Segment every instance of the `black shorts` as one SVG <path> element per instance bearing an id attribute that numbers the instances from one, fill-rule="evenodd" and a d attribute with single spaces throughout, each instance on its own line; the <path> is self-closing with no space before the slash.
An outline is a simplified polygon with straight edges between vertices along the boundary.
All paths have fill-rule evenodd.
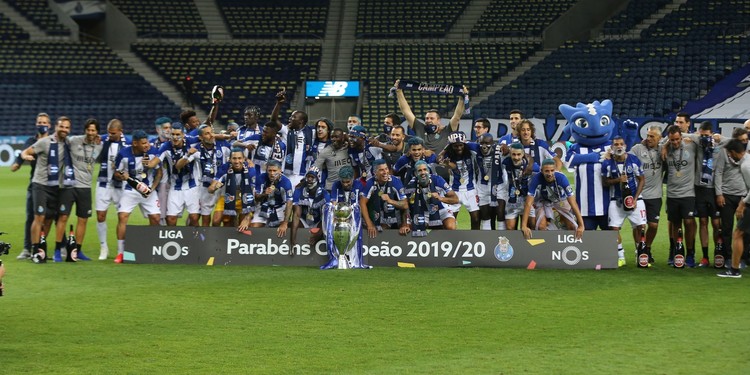
<path id="1" fill-rule="evenodd" d="M 59 215 L 70 215 L 74 203 L 76 207 L 76 216 L 80 218 L 89 218 L 92 214 L 92 201 L 91 188 L 66 188 L 60 190 L 60 200 Z"/>
<path id="2" fill-rule="evenodd" d="M 716 204 L 716 200 L 715 189 L 712 187 L 695 186 L 695 192 L 696 196 L 695 200 L 696 204 L 695 211 L 695 216 L 701 218 L 711 217 L 712 218 L 720 218 L 720 212 Z"/>
<path id="3" fill-rule="evenodd" d="M 32 198 L 34 215 L 45 215 L 46 218 L 56 218 L 58 214 L 59 194 L 59 188 L 56 186 L 47 186 L 36 183 L 32 183 Z"/>
<path id="4" fill-rule="evenodd" d="M 659 223 L 660 215 L 662 207 L 662 198 L 656 198 L 654 199 L 643 199 L 646 211 L 646 217 L 648 223 Z"/>
<path id="5" fill-rule="evenodd" d="M 743 217 L 737 221 L 735 229 L 742 231 L 745 235 L 750 234 L 750 219 L 749 215 L 750 213 L 748 209 L 746 207 Z"/>
<path id="6" fill-rule="evenodd" d="M 669 221 L 675 223 L 680 223 L 684 219 L 690 219 L 694 218 L 695 202 L 695 197 L 675 198 L 671 198 L 667 197 L 667 213 Z"/>

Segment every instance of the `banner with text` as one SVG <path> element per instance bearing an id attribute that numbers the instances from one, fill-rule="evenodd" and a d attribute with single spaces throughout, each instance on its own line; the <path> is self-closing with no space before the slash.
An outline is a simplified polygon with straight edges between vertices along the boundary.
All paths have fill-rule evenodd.
<path id="1" fill-rule="evenodd" d="M 426 237 L 400 236 L 397 231 L 387 231 L 364 241 L 365 263 L 377 267 L 484 267 L 566 269 L 617 269 L 617 231 L 586 231 L 581 239 L 575 239 L 573 231 L 535 231 L 532 239 L 525 239 L 520 231 L 479 231 L 457 230 L 453 231 L 433 231 Z M 295 244 L 291 243 L 289 236 L 278 238 L 275 229 L 265 228 L 256 228 L 246 232 L 239 232 L 232 228 L 206 227 L 170 227 L 132 226 L 127 227 L 126 251 L 124 257 L 125 263 L 156 264 L 256 265 L 299 266 L 321 266 L 328 261 L 325 240 L 310 246 L 308 230 L 300 230 Z"/>

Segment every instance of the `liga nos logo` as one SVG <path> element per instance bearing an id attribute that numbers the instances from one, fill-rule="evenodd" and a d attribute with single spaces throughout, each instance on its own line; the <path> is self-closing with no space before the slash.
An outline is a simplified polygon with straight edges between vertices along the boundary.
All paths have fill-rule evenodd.
<path id="1" fill-rule="evenodd" d="M 560 260 L 567 265 L 572 266 L 576 265 L 582 261 L 589 261 L 589 251 L 581 251 L 576 245 L 569 245 L 560 251 L 552 251 L 552 260 Z M 557 234 L 558 243 L 562 244 L 575 243 L 583 243 L 582 239 L 576 239 L 574 235 L 570 234 L 567 235 Z"/>
<path id="2" fill-rule="evenodd" d="M 152 256 L 162 256 L 169 261 L 175 261 L 181 256 L 186 256 L 189 254 L 189 250 L 188 246 L 183 246 L 175 240 L 184 238 L 181 230 L 159 230 L 159 239 L 165 239 L 170 240 L 159 246 L 152 246 Z"/>

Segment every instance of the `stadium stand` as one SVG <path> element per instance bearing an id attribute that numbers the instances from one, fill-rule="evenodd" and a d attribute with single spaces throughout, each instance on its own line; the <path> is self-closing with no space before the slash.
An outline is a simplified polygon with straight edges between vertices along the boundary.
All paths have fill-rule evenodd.
<path id="1" fill-rule="evenodd" d="M 44 31 L 47 35 L 60 36 L 66 36 L 70 35 L 70 31 L 64 25 L 60 23 L 56 14 L 54 14 L 50 8 L 47 0 L 4 0 L 17 10 L 33 23 Z"/>
<path id="2" fill-rule="evenodd" d="M 25 40 L 29 39 L 29 35 L 20 27 L 14 23 L 8 18 L 4 15 L 0 13 L 0 40 Z"/>
<path id="3" fill-rule="evenodd" d="M 609 35 L 623 34 L 637 25 L 672 1 L 668 0 L 630 0 L 625 9 L 608 20 L 605 24 L 603 29 L 603 33 Z"/>
<path id="4" fill-rule="evenodd" d="M 158 1 L 144 0 L 111 0 L 112 4 L 125 14 L 136 26 L 138 37 L 188 38 L 207 38 L 207 31 L 193 0 L 162 0 Z"/>
<path id="5" fill-rule="evenodd" d="M 355 48 L 352 70 L 352 78 L 364 81 L 369 87 L 369 98 L 363 109 L 363 123 L 375 130 L 379 130 L 384 115 L 397 109 L 394 98 L 387 98 L 388 91 L 396 79 L 409 79 L 434 83 L 463 84 L 470 88 L 471 92 L 481 91 L 490 83 L 505 74 L 540 47 L 539 43 L 527 42 L 481 42 L 459 43 L 414 43 L 400 44 L 357 44 Z M 456 98 L 431 95 L 409 95 L 408 99 L 415 113 L 420 117 L 427 108 L 436 108 L 444 112 L 452 111 L 456 103 Z"/>
<path id="6" fill-rule="evenodd" d="M 3 121 L 0 125 L 0 135 L 27 135 L 33 124 L 35 113 L 46 112 L 54 117 L 65 115 L 73 119 L 73 134 L 82 134 L 81 126 L 86 118 L 94 117 L 105 123 L 112 118 L 121 118 L 129 132 L 136 129 L 152 130 L 154 118 L 164 115 L 176 117 L 180 109 L 137 74 L 103 43 L 0 41 L 0 111 L 3 115 Z"/>
<path id="7" fill-rule="evenodd" d="M 210 108 L 210 92 L 213 85 L 219 84 L 225 88 L 225 98 L 221 105 L 218 118 L 223 122 L 229 119 L 242 122 L 242 111 L 246 105 L 257 105 L 269 114 L 275 103 L 275 95 L 281 87 L 286 87 L 289 99 L 293 98 L 297 87 L 304 80 L 317 78 L 321 49 L 319 45 L 311 44 L 271 44 L 267 43 L 250 45 L 244 44 L 183 44 L 183 45 L 151 43 L 144 43 L 133 44 L 133 51 L 169 81 L 178 86 L 186 74 L 196 77 L 193 100 L 208 112 Z M 290 107 L 287 102 L 282 109 L 283 113 Z"/>
<path id="8" fill-rule="evenodd" d="M 276 38 L 281 34 L 286 38 L 321 38 L 325 36 L 325 28 L 328 12 L 329 0 L 293 0 L 276 3 L 263 0 L 217 0 L 217 3 L 233 37 L 238 38 Z"/>
<path id="9" fill-rule="evenodd" d="M 469 0 L 414 0 L 410 1 L 388 0 L 371 0 L 360 2 L 357 17 L 357 23 L 356 34 L 358 38 L 433 38 L 445 36 L 469 3 Z"/>
<path id="10" fill-rule="evenodd" d="M 475 115 L 505 118 L 512 108 L 521 108 L 527 116 L 545 118 L 558 113 L 557 108 L 562 102 L 571 104 L 609 98 L 615 102 L 615 113 L 621 117 L 666 116 L 682 108 L 687 101 L 695 99 L 732 71 L 749 62 L 750 40 L 747 35 L 750 25 L 739 21 L 750 14 L 750 0 L 690 0 L 663 19 L 642 32 L 642 40 L 568 42 L 516 80 L 475 107 Z M 719 12 L 719 17 L 709 12 Z"/>
<path id="11" fill-rule="evenodd" d="M 475 37 L 500 37 L 523 36 L 540 36 L 543 29 L 576 3 L 576 0 L 493 0 L 482 15 L 479 21 L 472 30 L 471 35 Z"/>

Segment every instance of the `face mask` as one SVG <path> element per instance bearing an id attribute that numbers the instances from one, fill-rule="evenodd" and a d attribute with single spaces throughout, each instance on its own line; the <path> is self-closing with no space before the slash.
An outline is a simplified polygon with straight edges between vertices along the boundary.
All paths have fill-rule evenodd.
<path id="1" fill-rule="evenodd" d="M 482 144 L 480 146 L 481 151 L 484 156 L 486 156 L 490 155 L 492 149 L 492 145 Z"/>
<path id="2" fill-rule="evenodd" d="M 388 124 L 384 124 L 383 127 L 384 133 L 388 135 L 390 134 L 393 128 L 393 126 Z"/>
<path id="3" fill-rule="evenodd" d="M 36 127 L 38 134 L 42 135 L 48 132 L 49 131 L 49 127 L 47 126 L 38 126 Z"/>
<path id="4" fill-rule="evenodd" d="M 700 139 L 700 143 L 703 148 L 708 148 L 712 146 L 712 140 L 711 136 L 701 136 Z"/>
<path id="5" fill-rule="evenodd" d="M 437 130 L 437 125 L 436 125 L 428 124 L 430 125 L 425 125 L 425 130 L 427 134 L 435 134 Z"/>

